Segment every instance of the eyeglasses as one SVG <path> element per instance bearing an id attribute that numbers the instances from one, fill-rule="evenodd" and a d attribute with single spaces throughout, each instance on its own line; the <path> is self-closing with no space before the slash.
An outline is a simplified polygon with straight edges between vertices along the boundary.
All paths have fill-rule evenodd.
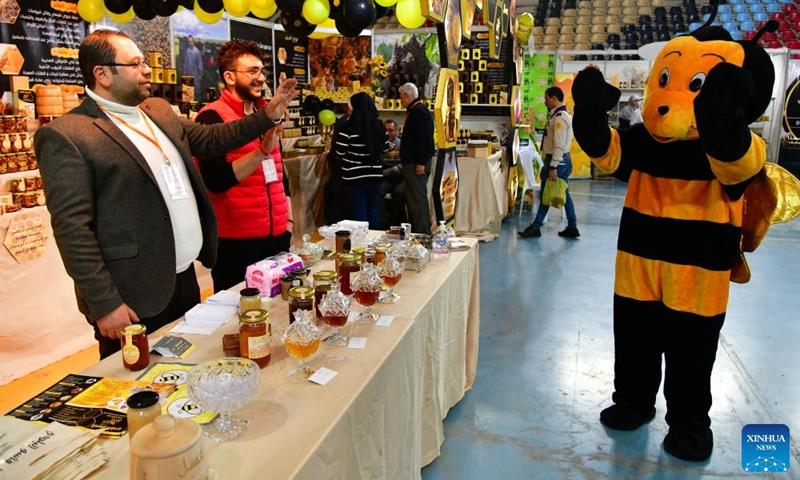
<path id="1" fill-rule="evenodd" d="M 266 79 L 271 72 L 265 67 L 260 69 L 257 68 L 253 68 L 245 71 L 231 70 L 232 72 L 241 73 L 248 75 L 252 79 L 258 78 L 262 76 Z"/>
<path id="2" fill-rule="evenodd" d="M 102 66 L 127 67 L 131 67 L 140 70 L 145 68 L 149 66 L 146 57 L 135 62 L 123 64 L 124 63 L 114 63 L 98 64 Z"/>

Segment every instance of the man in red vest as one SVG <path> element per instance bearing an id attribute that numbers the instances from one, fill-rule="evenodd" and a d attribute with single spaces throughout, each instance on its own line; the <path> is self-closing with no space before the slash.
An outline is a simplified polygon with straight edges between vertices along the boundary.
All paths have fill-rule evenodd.
<path id="1" fill-rule="evenodd" d="M 211 269 L 215 292 L 229 288 L 244 280 L 247 266 L 267 257 L 289 249 L 293 222 L 289 196 L 288 179 L 285 175 L 280 150 L 280 125 L 263 136 L 221 157 L 196 158 L 219 222 L 219 243 L 216 265 Z M 204 107 L 199 113 L 196 122 L 210 124 L 234 121 L 259 110 L 266 103 L 262 96 L 262 87 L 272 72 L 264 71 L 261 49 L 252 41 L 232 40 L 222 45 L 218 60 L 219 73 L 226 87 L 222 92 L 220 99 Z"/>

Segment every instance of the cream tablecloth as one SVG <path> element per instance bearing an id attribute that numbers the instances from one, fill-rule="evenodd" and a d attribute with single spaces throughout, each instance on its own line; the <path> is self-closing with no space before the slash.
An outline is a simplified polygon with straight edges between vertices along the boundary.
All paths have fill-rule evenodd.
<path id="1" fill-rule="evenodd" d="M 48 236 L 43 257 L 19 264 L 6 247 L 0 245 L 0 386 L 95 344 L 91 327 L 77 308 L 73 282 L 66 272 L 53 237 L 49 213 L 45 207 L 35 207 L 0 216 L 0 244 L 5 238 L 11 221 L 16 217 L 29 214 L 38 215 L 47 227 Z M 20 178 L 37 175 L 38 171 L 3 175 L 0 182 L 10 182 L 11 178 Z M 0 185 L 0 191 L 8 190 L 7 186 Z"/>
<path id="2" fill-rule="evenodd" d="M 502 220 L 508 211 L 508 197 L 506 193 L 506 186 L 508 171 L 502 160 L 502 152 L 498 152 L 487 158 L 458 157 L 459 186 L 457 194 L 458 198 L 455 227 L 458 232 L 477 234 L 490 233 L 495 235 L 499 234 Z"/>
<path id="3" fill-rule="evenodd" d="M 273 338 L 272 362 L 262 373 L 262 387 L 259 397 L 239 413 L 252 421 L 243 438 L 221 444 L 207 443 L 210 464 L 227 480 L 276 479 L 419 479 L 422 467 L 438 457 L 443 439 L 443 418 L 471 386 L 476 373 L 480 319 L 478 253 L 477 241 L 469 240 L 472 248 L 465 252 L 454 252 L 449 260 L 431 262 L 423 272 L 406 272 L 396 290 L 403 298 L 396 304 L 374 306 L 375 313 L 396 315 L 392 326 L 356 325 L 350 335 L 368 338 L 365 350 L 322 347 L 311 364 L 316 367 L 325 366 L 339 373 L 325 386 L 285 377 L 294 363 Z M 128 438 L 105 441 L 103 445 L 111 455 L 111 465 L 90 478 L 118 480 L 126 476 L 129 463 Z M 212 336 L 186 335 L 198 347 L 183 361 L 195 363 L 222 355 L 220 335 L 236 331 L 237 326 L 231 321 Z M 123 371 L 118 353 L 88 369 L 84 374 L 132 378 L 135 374 Z M 271 315 L 274 331 L 283 328 L 288 324 L 287 304 L 277 297 Z M 333 268 L 332 261 L 323 261 L 315 268 Z M 335 358 L 350 358 L 327 363 Z"/>

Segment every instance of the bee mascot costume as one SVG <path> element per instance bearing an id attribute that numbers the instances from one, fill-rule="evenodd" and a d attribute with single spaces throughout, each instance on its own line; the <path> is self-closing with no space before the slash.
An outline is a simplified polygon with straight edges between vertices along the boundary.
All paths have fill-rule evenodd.
<path id="1" fill-rule="evenodd" d="M 797 200 L 781 198 L 787 184 L 796 189 L 798 181 L 779 166 L 766 163 L 766 143 L 747 127 L 763 113 L 771 100 L 775 71 L 768 54 L 756 43 L 765 30 L 775 30 L 777 23 L 771 20 L 753 40 L 734 42 L 726 30 L 710 25 L 716 12 L 715 0 L 709 22 L 689 35 L 674 38 L 663 47 L 655 61 L 646 84 L 643 109 L 644 123 L 622 132 L 609 127 L 605 113 L 617 105 L 621 91 L 606 83 L 601 72 L 592 66 L 578 73 L 571 90 L 575 104 L 573 124 L 575 139 L 600 170 L 628 183 L 618 239 L 614 300 L 615 372 L 613 405 L 600 412 L 601 423 L 615 430 L 634 430 L 655 418 L 655 400 L 661 381 L 661 356 L 666 362 L 664 392 L 667 401 L 665 451 L 687 461 L 704 461 L 712 454 L 713 442 L 709 412 L 712 402 L 710 382 L 721 327 L 725 319 L 730 281 L 746 282 L 750 277 L 742 251 L 753 251 L 763 237 L 769 224 L 792 219 L 797 213 Z"/>

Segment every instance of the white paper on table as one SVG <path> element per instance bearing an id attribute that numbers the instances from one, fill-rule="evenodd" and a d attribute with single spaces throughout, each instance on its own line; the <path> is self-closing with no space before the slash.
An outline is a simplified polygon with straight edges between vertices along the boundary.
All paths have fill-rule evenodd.
<path id="1" fill-rule="evenodd" d="M 238 309 L 236 306 L 205 304 L 198 304 L 185 313 L 185 320 L 191 323 L 196 321 L 213 322 L 220 324 L 226 323 L 238 314 Z"/>
<path id="2" fill-rule="evenodd" d="M 206 304 L 219 305 L 235 306 L 239 305 L 240 293 L 236 291 L 222 290 L 208 297 L 205 301 Z"/>
<path id="3" fill-rule="evenodd" d="M 322 367 L 307 379 L 314 383 L 321 385 L 325 385 L 334 377 L 338 374 L 338 372 Z"/>
<path id="4" fill-rule="evenodd" d="M 11 417 L 0 417 L 0 480 L 26 480 L 38 478 L 57 479 L 61 478 L 82 479 L 107 462 L 107 455 L 96 442 L 100 431 L 89 431 L 63 425 L 55 422 L 47 425 L 42 425 Z"/>
<path id="5" fill-rule="evenodd" d="M 182 321 L 169 330 L 170 333 L 196 334 L 203 335 L 209 335 L 215 332 L 221 324 L 213 322 L 208 322 L 196 321 L 192 322 Z"/>
<path id="6" fill-rule="evenodd" d="M 391 315 L 381 315 L 375 323 L 375 325 L 386 327 L 390 326 L 392 323 L 395 317 Z"/>

